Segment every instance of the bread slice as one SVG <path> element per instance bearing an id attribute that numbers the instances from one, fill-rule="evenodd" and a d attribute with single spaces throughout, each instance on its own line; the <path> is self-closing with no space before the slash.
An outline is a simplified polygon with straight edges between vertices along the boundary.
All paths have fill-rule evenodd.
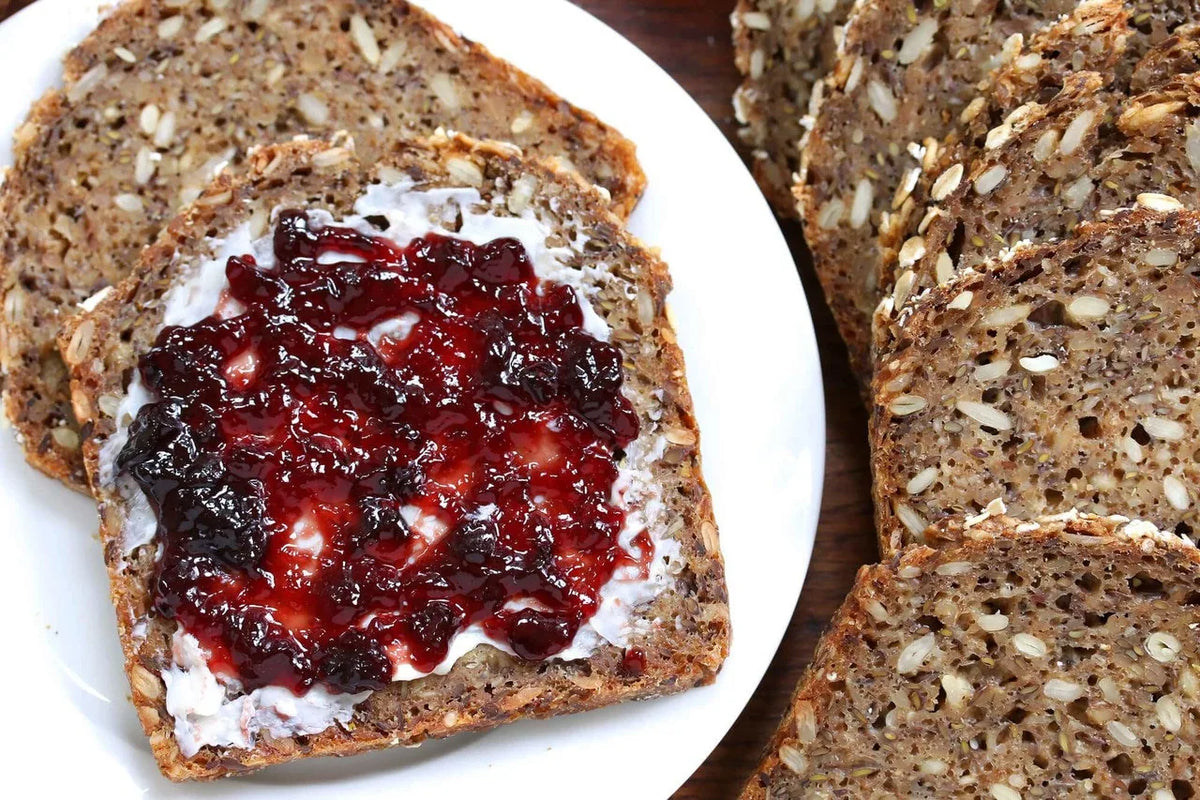
<path id="1" fill-rule="evenodd" d="M 1063 89 L 1050 100 L 1025 102 L 977 137 L 978 146 L 944 147 L 940 165 L 928 175 L 933 190 L 927 207 L 907 221 L 906 239 L 899 247 L 888 277 L 894 276 L 892 296 L 883 299 L 876 318 L 875 346 L 878 359 L 887 359 L 893 319 L 906 300 L 951 277 L 957 269 L 973 269 L 1018 242 L 1056 239 L 1067 235 L 1080 220 L 1094 219 L 1098 211 L 1131 205 L 1139 193 L 1177 185 L 1180 197 L 1188 201 L 1200 161 L 1200 151 L 1189 156 L 1190 125 L 1200 99 L 1200 81 L 1195 74 L 1174 75 L 1170 71 L 1200 56 L 1200 40 L 1191 26 L 1147 53 L 1145 36 L 1134 28 L 1121 46 L 1122 55 L 1107 73 L 1078 71 L 1036 83 L 1043 93 L 1059 82 Z M 1128 97 L 1133 80 L 1148 90 L 1132 98 Z"/>
<path id="2" fill-rule="evenodd" d="M 914 546 L 886 564 L 861 568 L 852 591 L 821 640 L 764 761 L 741 795 L 742 800 L 801 798 L 977 798 L 985 800 L 1079 797 L 1183 798 L 1192 796 L 1196 782 L 1196 707 L 1200 700 L 1197 639 L 1200 557 L 1193 545 L 1137 521 L 1072 514 L 1029 524 L 1003 517 L 940 527 L 943 549 Z"/>
<path id="3" fill-rule="evenodd" d="M 930 225 L 944 212 L 931 197 L 935 183 L 938 197 L 944 197 L 947 180 L 938 181 L 943 173 L 957 174 L 955 165 L 966 168 L 1000 144 L 999 134 L 989 134 L 993 129 L 1009 130 L 1044 110 L 1044 104 L 1050 101 L 1073 75 L 1087 71 L 1103 76 L 1126 75 L 1123 84 L 1128 89 L 1129 70 L 1136 61 L 1131 41 L 1142 34 L 1130 25 L 1131 9 L 1119 0 L 1086 0 L 1057 22 L 1035 33 L 1029 45 L 995 68 L 980 85 L 978 93 L 967 105 L 953 128 L 927 152 L 927 162 L 904 204 L 886 217 L 879 231 L 881 270 L 878 277 L 882 311 L 886 314 L 894 313 L 895 300 L 918 293 L 917 286 L 897 279 L 905 272 Z M 898 267 L 902 250 L 905 267 Z M 1108 87 L 1107 77 L 1101 85 Z"/>
<path id="4" fill-rule="evenodd" d="M 1019 247 L 980 271 L 963 273 L 911 305 L 901 318 L 895 350 L 875 375 L 871 438 L 876 516 L 885 553 L 923 539 L 926 526 L 943 518 L 975 513 L 999 496 L 1018 517 L 1051 514 L 1074 508 L 1099 514 L 1119 513 L 1150 521 L 1162 529 L 1188 534 L 1197 528 L 1196 404 L 1191 400 L 1200 369 L 1194 346 L 1200 216 L 1168 196 L 1146 193 L 1134 210 L 1122 211 L 1109 221 L 1083 224 L 1070 239 L 1054 244 Z"/>
<path id="5" fill-rule="evenodd" d="M 795 193 L 817 273 L 857 374 L 869 381 L 872 314 L 878 302 L 880 253 L 877 238 L 885 216 L 903 207 L 922 170 L 936 155 L 934 145 L 953 128 L 977 93 L 977 84 L 1006 56 L 1018 53 L 1022 39 L 1076 6 L 1075 0 L 1001 3 L 996 0 L 958 0 L 915 6 L 907 0 L 872 0 L 860 2 L 848 21 L 836 64 L 818 91 L 812 129 L 806 134 Z"/>
<path id="6" fill-rule="evenodd" d="M 740 0 L 732 16 L 736 65 L 744 78 L 733 99 L 741 140 L 751 150 L 751 168 L 760 186 L 779 214 L 790 218 L 797 214 L 791 189 L 800 161 L 800 141 L 804 132 L 801 121 L 808 109 L 813 87 L 834 65 L 841 28 L 853 4 L 850 0 L 806 0 L 797 3 L 784 0 Z"/>
<path id="7" fill-rule="evenodd" d="M 366 166 L 344 147 L 308 142 L 266 147 L 251 154 L 245 180 L 222 176 L 168 226 L 126 280 L 63 334 L 65 361 L 71 365 L 74 409 L 84 424 L 83 449 L 101 511 L 101 533 L 134 702 L 161 769 L 171 779 L 213 778 L 307 756 L 344 755 L 494 726 L 521 717 L 542 717 L 681 691 L 713 680 L 728 650 L 729 619 L 722 565 L 710 498 L 701 474 L 697 432 L 681 354 L 663 309 L 670 282 L 665 264 L 626 233 L 601 192 L 570 173 L 524 158 L 510 145 L 437 135 L 428 142 L 402 143 L 387 151 L 373 150 Z M 504 237 L 517 219 L 539 231 L 528 247 L 546 247 L 562 271 L 555 280 L 576 286 L 576 297 L 585 298 L 623 358 L 623 391 L 637 415 L 641 432 L 619 457 L 630 514 L 640 514 L 656 550 L 645 595 L 629 594 L 624 643 L 596 638 L 588 655 L 570 660 L 525 661 L 484 643 L 462 656 L 446 674 L 393 682 L 374 692 L 321 730 L 281 736 L 264 727 L 248 746 L 201 746 L 184 723 L 189 753 L 182 752 L 163 677 L 197 670 L 195 653 L 179 642 L 176 623 L 156 613 L 152 601 L 159 535 L 145 530 L 145 497 L 113 459 L 128 440 L 129 417 L 139 405 L 130 394 L 135 366 L 155 341 L 167 313 L 185 280 L 194 280 L 196 264 L 213 257 L 233 230 L 261 236 L 274 209 L 325 209 L 336 219 L 345 217 L 365 190 L 379 181 L 392 188 L 399 209 L 426 202 L 411 222 L 456 230 L 469 213 L 491 221 Z M 234 685 L 225 686 L 226 702 L 242 702 Z"/>
<path id="8" fill-rule="evenodd" d="M 610 128 L 404 0 L 266 3 L 262 0 L 234 0 L 215 9 L 200 0 L 126 0 L 65 59 L 63 91 L 51 91 L 38 102 L 15 136 L 14 165 L 0 194 L 0 263 L 4 301 L 2 362 L 7 375 L 6 410 L 32 465 L 81 489 L 85 484 L 77 426 L 70 412 L 66 374 L 54 346 L 61 318 L 77 311 L 77 304 L 119 280 L 166 221 L 222 168 L 241 169 L 251 146 L 300 134 L 326 135 L 350 130 L 366 162 L 406 133 L 432 133 L 438 126 L 517 144 L 534 156 L 559 159 L 611 193 L 615 211 L 628 215 L 645 185 L 632 144 Z"/>

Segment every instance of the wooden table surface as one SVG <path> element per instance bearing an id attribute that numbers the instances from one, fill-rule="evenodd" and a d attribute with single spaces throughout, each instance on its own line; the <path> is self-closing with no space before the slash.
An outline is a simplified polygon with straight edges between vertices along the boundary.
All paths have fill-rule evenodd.
<path id="1" fill-rule="evenodd" d="M 803 592 L 783 642 L 771 666 L 745 710 L 719 746 L 674 797 L 678 800 L 731 800 L 754 769 L 799 676 L 809 660 L 819 634 L 846 593 L 860 564 L 876 560 L 870 505 L 866 421 L 842 346 L 812 273 L 798 223 L 782 222 L 812 309 L 819 344 L 827 414 L 825 487 L 814 555 Z M 580 5 L 631 40 L 670 73 L 693 96 L 727 136 L 737 144 L 730 99 L 739 81 L 731 53 L 729 15 L 735 0 L 575 0 Z M 30 0 L 0 0 L 0 19 L 27 4 Z"/>

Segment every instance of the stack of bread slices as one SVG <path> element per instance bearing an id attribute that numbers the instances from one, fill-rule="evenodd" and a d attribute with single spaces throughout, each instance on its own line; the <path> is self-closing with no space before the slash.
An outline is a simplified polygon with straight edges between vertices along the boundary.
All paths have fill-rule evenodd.
<path id="1" fill-rule="evenodd" d="M 665 307 L 671 284 L 666 265 L 623 226 L 646 186 L 633 146 L 622 134 L 404 0 L 123 0 L 65 59 L 63 86 L 39 99 L 14 137 L 14 162 L 0 191 L 0 340 L 4 410 L 31 465 L 98 500 L 102 540 L 133 704 L 161 770 L 173 780 L 212 779 L 307 756 L 343 755 L 680 691 L 713 681 L 728 651 L 729 619 L 722 563 L 682 359 Z M 329 268 L 316 307 L 341 315 L 357 281 L 429 282 L 418 299 L 389 302 L 370 293 L 372 317 L 324 328 L 272 311 L 299 332 L 273 350 L 259 328 L 238 328 L 254 310 L 233 297 L 235 280 L 298 281 L 280 265 L 293 257 L 307 269 Z M 475 417 L 455 416 L 410 449 L 427 392 L 469 391 L 472 412 L 494 430 L 503 416 L 538 426 L 501 445 L 454 450 Z M 310 436 L 251 412 L 239 394 L 226 409 L 183 420 L 178 410 L 206 375 L 238 392 L 335 426 Z M 495 307 L 479 307 L 480 292 L 520 299 L 531 315 L 559 313 L 544 350 L 524 352 Z M 592 475 L 616 475 L 598 490 L 609 501 L 570 510 L 564 499 L 586 482 L 541 492 L 537 484 L 581 467 L 561 463 L 586 445 Z M 423 383 L 398 379 L 410 333 L 448 371 Z M 277 467 L 317 481 L 310 495 L 265 497 L 264 483 Z M 248 464 L 227 457 L 241 422 L 255 426 Z M 154 355 L 171 343 L 181 378 L 169 389 Z M 442 649 L 434 667 L 412 658 L 411 645 L 435 637 Z M 222 346 L 191 346 L 187 337 L 227 322 Z M 503 492 L 471 494 L 507 458 Z M 353 483 L 342 495 L 317 498 L 326 475 Z M 303 458 L 254 449 L 267 442 L 297 444 Z M 455 277 L 436 282 L 412 265 L 422 258 Z M 176 612 L 185 600 L 203 611 L 193 629 Z M 607 561 L 560 565 L 603 545 Z M 409 631 L 406 638 L 368 640 L 370 628 Z M 579 595 L 580 575 L 604 577 L 591 595 Z M 532 618 L 531 650 L 511 633 Z M 359 242 L 314 256 L 323 235 L 327 242 Z M 259 593 L 281 586 L 290 594 L 277 603 Z M 383 431 L 394 437 L 378 448 L 362 443 Z M 308 358 L 312 368 L 289 374 L 282 367 Z M 546 605 L 579 596 L 568 612 Z M 314 400 L 315 385 L 343 381 Z"/>
<path id="2" fill-rule="evenodd" d="M 1105 797 L 1188 798 L 1200 790 L 1200 557 L 1192 543 L 1200 507 L 1200 64 L 1200 6 L 1190 0 L 1028 2 L 875 0 L 856 4 L 844 19 L 795 14 L 796 4 L 745 1 L 733 15 L 745 83 L 736 100 L 765 190 L 781 215 L 801 220 L 813 262 L 868 403 L 877 531 L 884 564 L 865 568 L 827 635 L 746 797 Z M 837 41 L 835 55 L 788 47 L 824 36 Z M 770 136 L 773 115 L 786 115 L 801 137 Z"/>

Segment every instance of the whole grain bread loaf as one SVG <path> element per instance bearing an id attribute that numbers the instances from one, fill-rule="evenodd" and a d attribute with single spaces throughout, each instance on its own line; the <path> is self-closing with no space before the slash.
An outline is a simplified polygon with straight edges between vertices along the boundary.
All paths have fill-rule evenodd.
<path id="1" fill-rule="evenodd" d="M 975 513 L 1000 497 L 1016 516 L 1037 516 L 1075 508 L 1099 514 L 1119 513 L 1150 521 L 1162 529 L 1188 534 L 1197 527 L 1196 403 L 1192 400 L 1200 369 L 1195 346 L 1198 284 L 1200 217 L 1169 196 L 1148 193 L 1139 196 L 1139 206 L 1104 222 L 1081 224 L 1072 237 L 1059 243 L 1019 247 L 978 271 L 964 272 L 910 305 L 901 316 L 895 348 L 875 374 L 871 440 L 876 517 L 884 553 L 924 539 L 926 526 L 943 518 Z"/>
<path id="2" fill-rule="evenodd" d="M 956 124 L 977 93 L 977 84 L 997 65 L 1019 53 L 1023 39 L 1076 6 L 1075 0 L 1003 3 L 996 0 L 954 0 L 917 7 L 905 0 L 873 0 L 859 3 L 849 19 L 834 68 L 815 93 L 812 128 L 805 136 L 800 172 L 794 189 L 816 271 L 857 373 L 866 381 L 870 374 L 871 318 L 880 296 L 878 230 L 886 225 L 885 217 L 903 208 L 922 171 L 936 156 L 936 145 Z"/>
<path id="3" fill-rule="evenodd" d="M 1146 52 L 1147 36 L 1134 28 L 1122 41 L 1111 71 L 1059 73 L 1036 82 L 1043 95 L 1061 85 L 1059 93 L 1050 100 L 1024 102 L 982 132 L 977 124 L 964 141 L 943 146 L 939 164 L 920 185 L 928 206 L 899 225 L 905 237 L 889 259 L 881 285 L 892 289 L 877 311 L 874 334 L 877 359 L 886 359 L 894 318 L 907 299 L 952 276 L 957 269 L 975 268 L 1020 241 L 1058 239 L 1068 234 L 1080 220 L 1094 219 L 1098 211 L 1131 205 L 1139 193 L 1176 185 L 1182 199 L 1190 198 L 1200 154 L 1188 155 L 1190 116 L 1195 113 L 1199 84 L 1192 74 L 1176 75 L 1173 68 L 1190 65 L 1200 54 L 1195 28 L 1190 26 Z M 1135 80 L 1147 90 L 1131 99 L 1128 95 Z M 991 108 L 1007 106 L 992 96 Z M 1044 72 L 1044 61 L 1033 72 Z"/>
<path id="4" fill-rule="evenodd" d="M 763 191 L 781 216 L 795 217 L 796 209 L 791 189 L 800 161 L 801 120 L 807 112 L 813 87 L 834 64 L 842 26 L 852 5 L 852 0 L 740 0 L 732 16 L 736 64 L 744 79 L 734 96 L 734 108 L 742 141 L 750 149 L 752 171 Z"/>
<path id="5" fill-rule="evenodd" d="M 520 717 L 547 716 L 680 691 L 713 680 L 728 650 L 729 620 L 722 564 L 709 495 L 701 475 L 697 430 L 680 353 L 664 308 L 670 281 L 665 264 L 626 233 L 601 192 L 567 171 L 522 158 L 515 146 L 437 135 L 432 140 L 371 149 L 366 167 L 344 146 L 302 142 L 251 151 L 245 180 L 222 176 L 168 225 L 125 280 L 88 313 L 75 317 L 61 339 L 66 363 L 71 365 L 74 411 L 84 423 L 83 450 L 101 512 L 101 534 L 134 703 L 162 771 L 172 779 L 214 778 L 305 756 L 343 755 L 491 727 Z M 642 431 L 620 458 L 632 462 L 660 505 L 646 501 L 647 531 L 679 547 L 664 568 L 671 579 L 648 604 L 636 607 L 629 647 L 641 649 L 645 669 L 627 668 L 623 648 L 601 641 L 590 658 L 570 661 L 524 661 L 485 644 L 475 648 L 444 675 L 390 683 L 357 705 L 351 718 L 312 735 L 277 738 L 261 731 L 250 749 L 208 746 L 185 758 L 175 737 L 162 676 L 173 663 L 172 637 L 177 625 L 149 606 L 156 559 L 155 537 L 140 544 L 131 531 L 138 494 L 102 457 L 128 419 L 118 420 L 135 366 L 159 333 L 169 292 L 197 262 L 211 257 L 218 238 L 244 224 L 261 236 L 274 208 L 327 209 L 336 219 L 346 214 L 370 182 L 411 182 L 411 192 L 466 186 L 480 192 L 482 213 L 502 217 L 533 216 L 570 255 L 563 267 L 576 274 L 624 359 L 624 392 L 637 413 Z M 444 225 L 456 225 L 463 211 L 440 206 L 427 212 Z M 226 686 L 227 700 L 237 696 L 237 688 Z"/>
<path id="6" fill-rule="evenodd" d="M 942 549 L 914 545 L 884 565 L 862 567 L 850 594 L 823 637 L 764 760 L 742 794 L 742 800 L 797 798 L 978 798 L 982 800 L 1083 797 L 1192 798 L 1198 784 L 1196 707 L 1200 700 L 1200 653 L 1194 628 L 1200 621 L 1200 556 L 1193 545 L 1129 520 L 1071 514 L 1030 524 L 1002 517 L 938 526 Z"/>
<path id="7" fill-rule="evenodd" d="M 65 60 L 64 88 L 44 95 L 16 133 L 14 165 L 0 194 L 0 266 L 3 276 L 2 364 L 7 374 L 6 409 L 32 465 L 81 489 L 85 485 L 77 425 L 70 412 L 66 373 L 54 347 L 61 320 L 95 292 L 118 281 L 166 221 L 222 168 L 241 169 L 251 146 L 297 135 L 350 131 L 367 162 L 407 133 L 431 133 L 439 126 L 517 144 L 534 156 L 558 159 L 610 193 L 617 213 L 627 216 L 645 184 L 631 143 L 593 117 L 404 0 L 347 0 L 274 3 L 258 0 L 206 3 L 199 0 L 129 0 L 119 5 Z"/>

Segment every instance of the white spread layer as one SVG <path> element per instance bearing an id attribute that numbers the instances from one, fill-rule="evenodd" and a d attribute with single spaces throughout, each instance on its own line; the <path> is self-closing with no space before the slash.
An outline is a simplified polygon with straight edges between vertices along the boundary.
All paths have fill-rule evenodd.
<path id="1" fill-rule="evenodd" d="M 207 654 L 192 635 L 178 629 L 172 639 L 172 664 L 162 674 L 166 687 L 166 708 L 176 721 L 174 730 L 181 752 L 188 758 L 205 745 L 231 746 L 250 749 L 259 731 L 266 731 L 278 738 L 319 733 L 335 722 L 348 723 L 353 714 L 355 705 L 369 697 L 370 691 L 353 694 L 337 694 L 316 684 L 300 697 L 283 687 L 267 686 L 242 695 L 235 680 L 215 677 L 207 665 Z"/>
<path id="2" fill-rule="evenodd" d="M 548 247 L 546 240 L 551 231 L 529 210 L 519 217 L 492 215 L 476 190 L 467 188 L 413 191 L 411 183 L 373 184 L 355 204 L 355 214 L 339 221 L 320 209 L 308 211 L 314 228 L 336 223 L 372 235 L 382 235 L 402 246 L 419 236 L 437 232 L 482 244 L 505 236 L 522 242 L 539 279 L 573 286 L 581 308 L 586 332 L 607 342 L 612 331 L 589 302 L 607 276 L 602 269 L 583 271 L 564 266 L 571 249 Z M 168 711 L 176 718 L 175 734 L 185 757 L 206 745 L 251 747 L 258 730 L 284 736 L 317 733 L 335 722 L 348 722 L 353 710 L 370 692 L 354 695 L 335 694 L 317 686 L 299 698 L 283 687 L 266 687 L 243 695 L 235 680 L 211 672 L 196 639 L 180 629 L 174 637 L 173 663 L 165 673 Z M 679 567 L 678 542 L 658 537 L 665 504 L 649 470 L 662 454 L 666 440 L 645 423 L 640 437 L 630 445 L 613 489 L 613 501 L 628 511 L 618 543 L 638 557 L 632 539 L 648 528 L 655 550 L 648 579 L 626 567 L 601 588 L 599 610 L 579 630 L 570 646 L 554 658 L 563 660 L 587 658 L 604 642 L 626 647 L 630 634 L 649 625 L 646 620 L 633 618 L 635 609 L 648 603 L 674 582 L 668 567 Z M 210 240 L 213 257 L 192 268 L 164 297 L 163 325 L 192 325 L 214 312 L 226 287 L 225 266 L 230 256 L 253 253 L 260 267 L 274 267 L 271 235 L 254 238 L 247 222 L 222 239 Z M 116 481 L 114 462 L 127 440 L 129 425 L 142 405 L 153 400 L 135 373 L 117 412 L 117 428 L 103 446 L 99 459 L 100 483 L 117 488 L 125 501 L 124 549 L 126 553 L 153 541 L 157 522 L 144 494 L 127 476 Z M 452 640 L 446 658 L 430 673 L 420 672 L 407 663 L 396 663 L 392 680 L 410 680 L 430 674 L 446 674 L 461 657 L 483 643 L 512 654 L 506 645 L 487 636 L 479 624 L 470 625 Z M 385 217 L 389 226 L 382 232 L 365 218 Z M 572 246 L 583 247 L 583 234 L 577 234 Z M 412 323 L 398 317 L 394 329 Z M 461 220 L 457 232 L 447 228 L 456 220 Z"/>

